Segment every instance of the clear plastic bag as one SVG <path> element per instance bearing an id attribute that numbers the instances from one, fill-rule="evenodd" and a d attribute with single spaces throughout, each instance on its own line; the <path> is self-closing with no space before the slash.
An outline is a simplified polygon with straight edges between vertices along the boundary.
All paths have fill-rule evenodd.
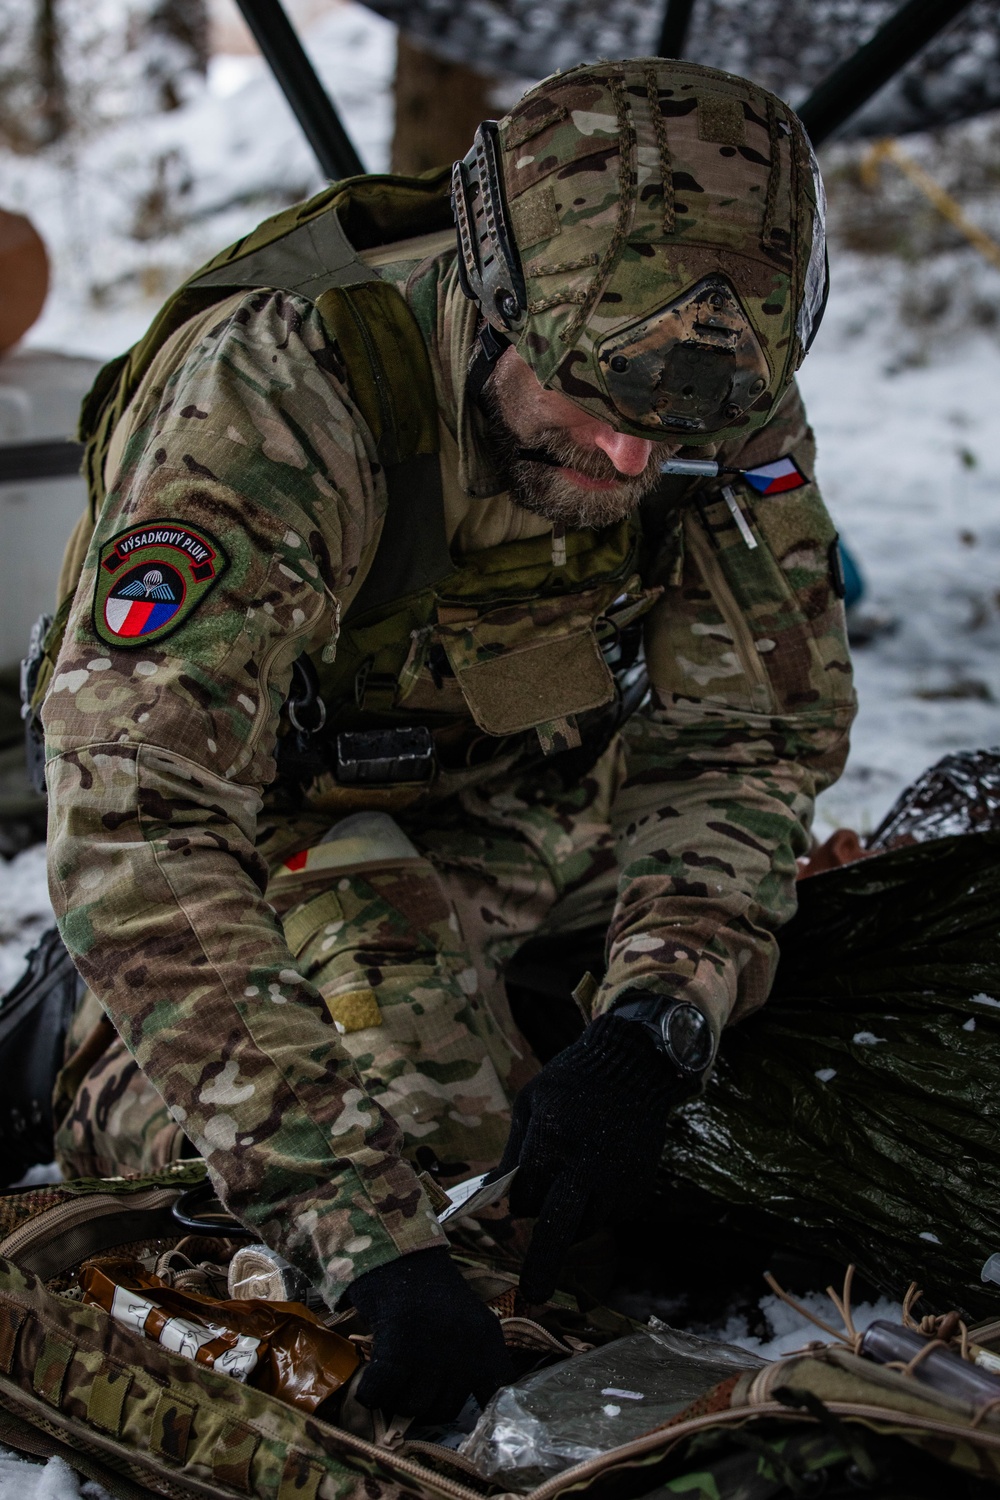
<path id="1" fill-rule="evenodd" d="M 497 1392 L 460 1450 L 485 1476 L 516 1490 L 528 1490 L 564 1470 L 632 1440 L 657 1427 L 726 1378 L 765 1363 L 759 1357 L 743 1349 L 699 1338 L 655 1323 L 645 1330 L 541 1370 Z"/>

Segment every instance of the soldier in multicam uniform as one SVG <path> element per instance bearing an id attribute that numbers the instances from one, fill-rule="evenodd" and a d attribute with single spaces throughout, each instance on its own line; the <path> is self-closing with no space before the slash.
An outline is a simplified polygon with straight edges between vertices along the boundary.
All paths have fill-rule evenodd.
<path id="1" fill-rule="evenodd" d="M 354 342 L 331 335 L 322 273 L 305 283 L 245 281 L 170 333 L 116 427 L 104 471 L 107 487 L 44 710 L 51 817 L 51 890 L 62 934 L 91 990 L 73 1030 L 58 1145 L 67 1171 L 102 1174 L 155 1167 L 194 1149 L 230 1210 L 308 1275 L 331 1305 L 354 1303 L 375 1334 L 362 1400 L 402 1412 L 447 1415 L 472 1391 L 482 1401 L 508 1373 L 496 1322 L 464 1287 L 417 1169 L 446 1185 L 479 1170 L 517 1167 L 509 1209 L 535 1221 L 521 1282 L 530 1303 L 550 1295 L 567 1248 L 650 1187 L 671 1106 L 699 1086 L 723 1028 L 766 1001 L 817 793 L 840 774 L 854 705 L 832 526 L 812 479 L 815 449 L 792 378 L 821 317 L 826 283 L 821 184 L 800 122 L 780 100 L 740 78 L 657 59 L 579 68 L 536 86 L 455 168 L 455 233 L 361 254 L 361 275 L 397 288 L 423 340 L 438 427 L 420 453 L 441 453 L 422 496 L 385 465 L 386 439 L 362 413 Z M 592 1017 L 579 1039 L 540 1068 L 511 1019 L 503 966 L 531 934 L 607 932 L 607 973 L 580 991 Z M 640 708 L 616 680 L 641 621 L 650 692 Z M 441 534 L 444 569 L 426 564 Z"/>

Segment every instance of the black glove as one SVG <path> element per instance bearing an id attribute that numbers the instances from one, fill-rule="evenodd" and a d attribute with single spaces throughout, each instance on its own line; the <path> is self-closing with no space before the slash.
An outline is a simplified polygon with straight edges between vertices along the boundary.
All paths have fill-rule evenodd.
<path id="1" fill-rule="evenodd" d="M 663 1150 L 668 1112 L 674 1103 L 693 1092 L 698 1083 L 660 1050 L 645 1026 L 609 1013 L 596 1018 L 577 1041 L 549 1061 L 516 1098 L 509 1137 L 497 1175 L 519 1168 L 508 1195 L 512 1216 L 537 1218 L 520 1278 L 521 1293 L 529 1303 L 538 1304 L 550 1298 L 569 1247 L 618 1215 L 625 1215 L 649 1192 Z"/>
<path id="2" fill-rule="evenodd" d="M 349 1287 L 346 1296 L 367 1323 L 373 1336 L 373 1357 L 356 1390 L 361 1404 L 393 1414 L 419 1417 L 431 1421 L 447 1421 L 457 1416 L 471 1393 L 482 1407 L 498 1387 L 514 1379 L 498 1318 L 468 1287 L 444 1246 L 410 1253 L 359 1276 Z"/>

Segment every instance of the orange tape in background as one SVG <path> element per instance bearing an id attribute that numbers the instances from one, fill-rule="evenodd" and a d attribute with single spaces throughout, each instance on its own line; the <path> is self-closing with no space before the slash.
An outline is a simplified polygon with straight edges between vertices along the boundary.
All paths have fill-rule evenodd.
<path id="1" fill-rule="evenodd" d="M 892 161 L 924 194 L 943 217 L 961 232 L 986 260 L 1000 269 L 1000 246 L 983 230 L 968 219 L 958 202 L 930 176 L 928 172 L 903 150 L 895 139 L 885 138 L 874 143 L 861 165 L 861 175 L 864 186 L 872 191 L 878 186 L 878 168 L 884 160 Z"/>

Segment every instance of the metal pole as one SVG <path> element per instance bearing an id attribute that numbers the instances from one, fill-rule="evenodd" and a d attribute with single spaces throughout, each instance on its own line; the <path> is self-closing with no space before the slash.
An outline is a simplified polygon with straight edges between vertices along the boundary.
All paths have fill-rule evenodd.
<path id="1" fill-rule="evenodd" d="M 680 59 L 683 55 L 695 2 L 695 0 L 668 0 L 665 11 L 656 55 L 665 58 Z"/>
<path id="2" fill-rule="evenodd" d="M 331 100 L 315 72 L 279 0 L 237 0 L 243 16 L 314 152 L 324 175 L 331 180 L 363 174 L 365 170 Z"/>
<path id="3" fill-rule="evenodd" d="M 824 79 L 797 110 L 814 146 L 819 146 L 856 112 L 887 82 L 970 4 L 972 0 L 908 0 L 869 41 Z"/>
<path id="4" fill-rule="evenodd" d="M 84 453 L 84 445 L 72 440 L 52 439 L 12 444 L 0 444 L 0 484 L 79 475 Z"/>

